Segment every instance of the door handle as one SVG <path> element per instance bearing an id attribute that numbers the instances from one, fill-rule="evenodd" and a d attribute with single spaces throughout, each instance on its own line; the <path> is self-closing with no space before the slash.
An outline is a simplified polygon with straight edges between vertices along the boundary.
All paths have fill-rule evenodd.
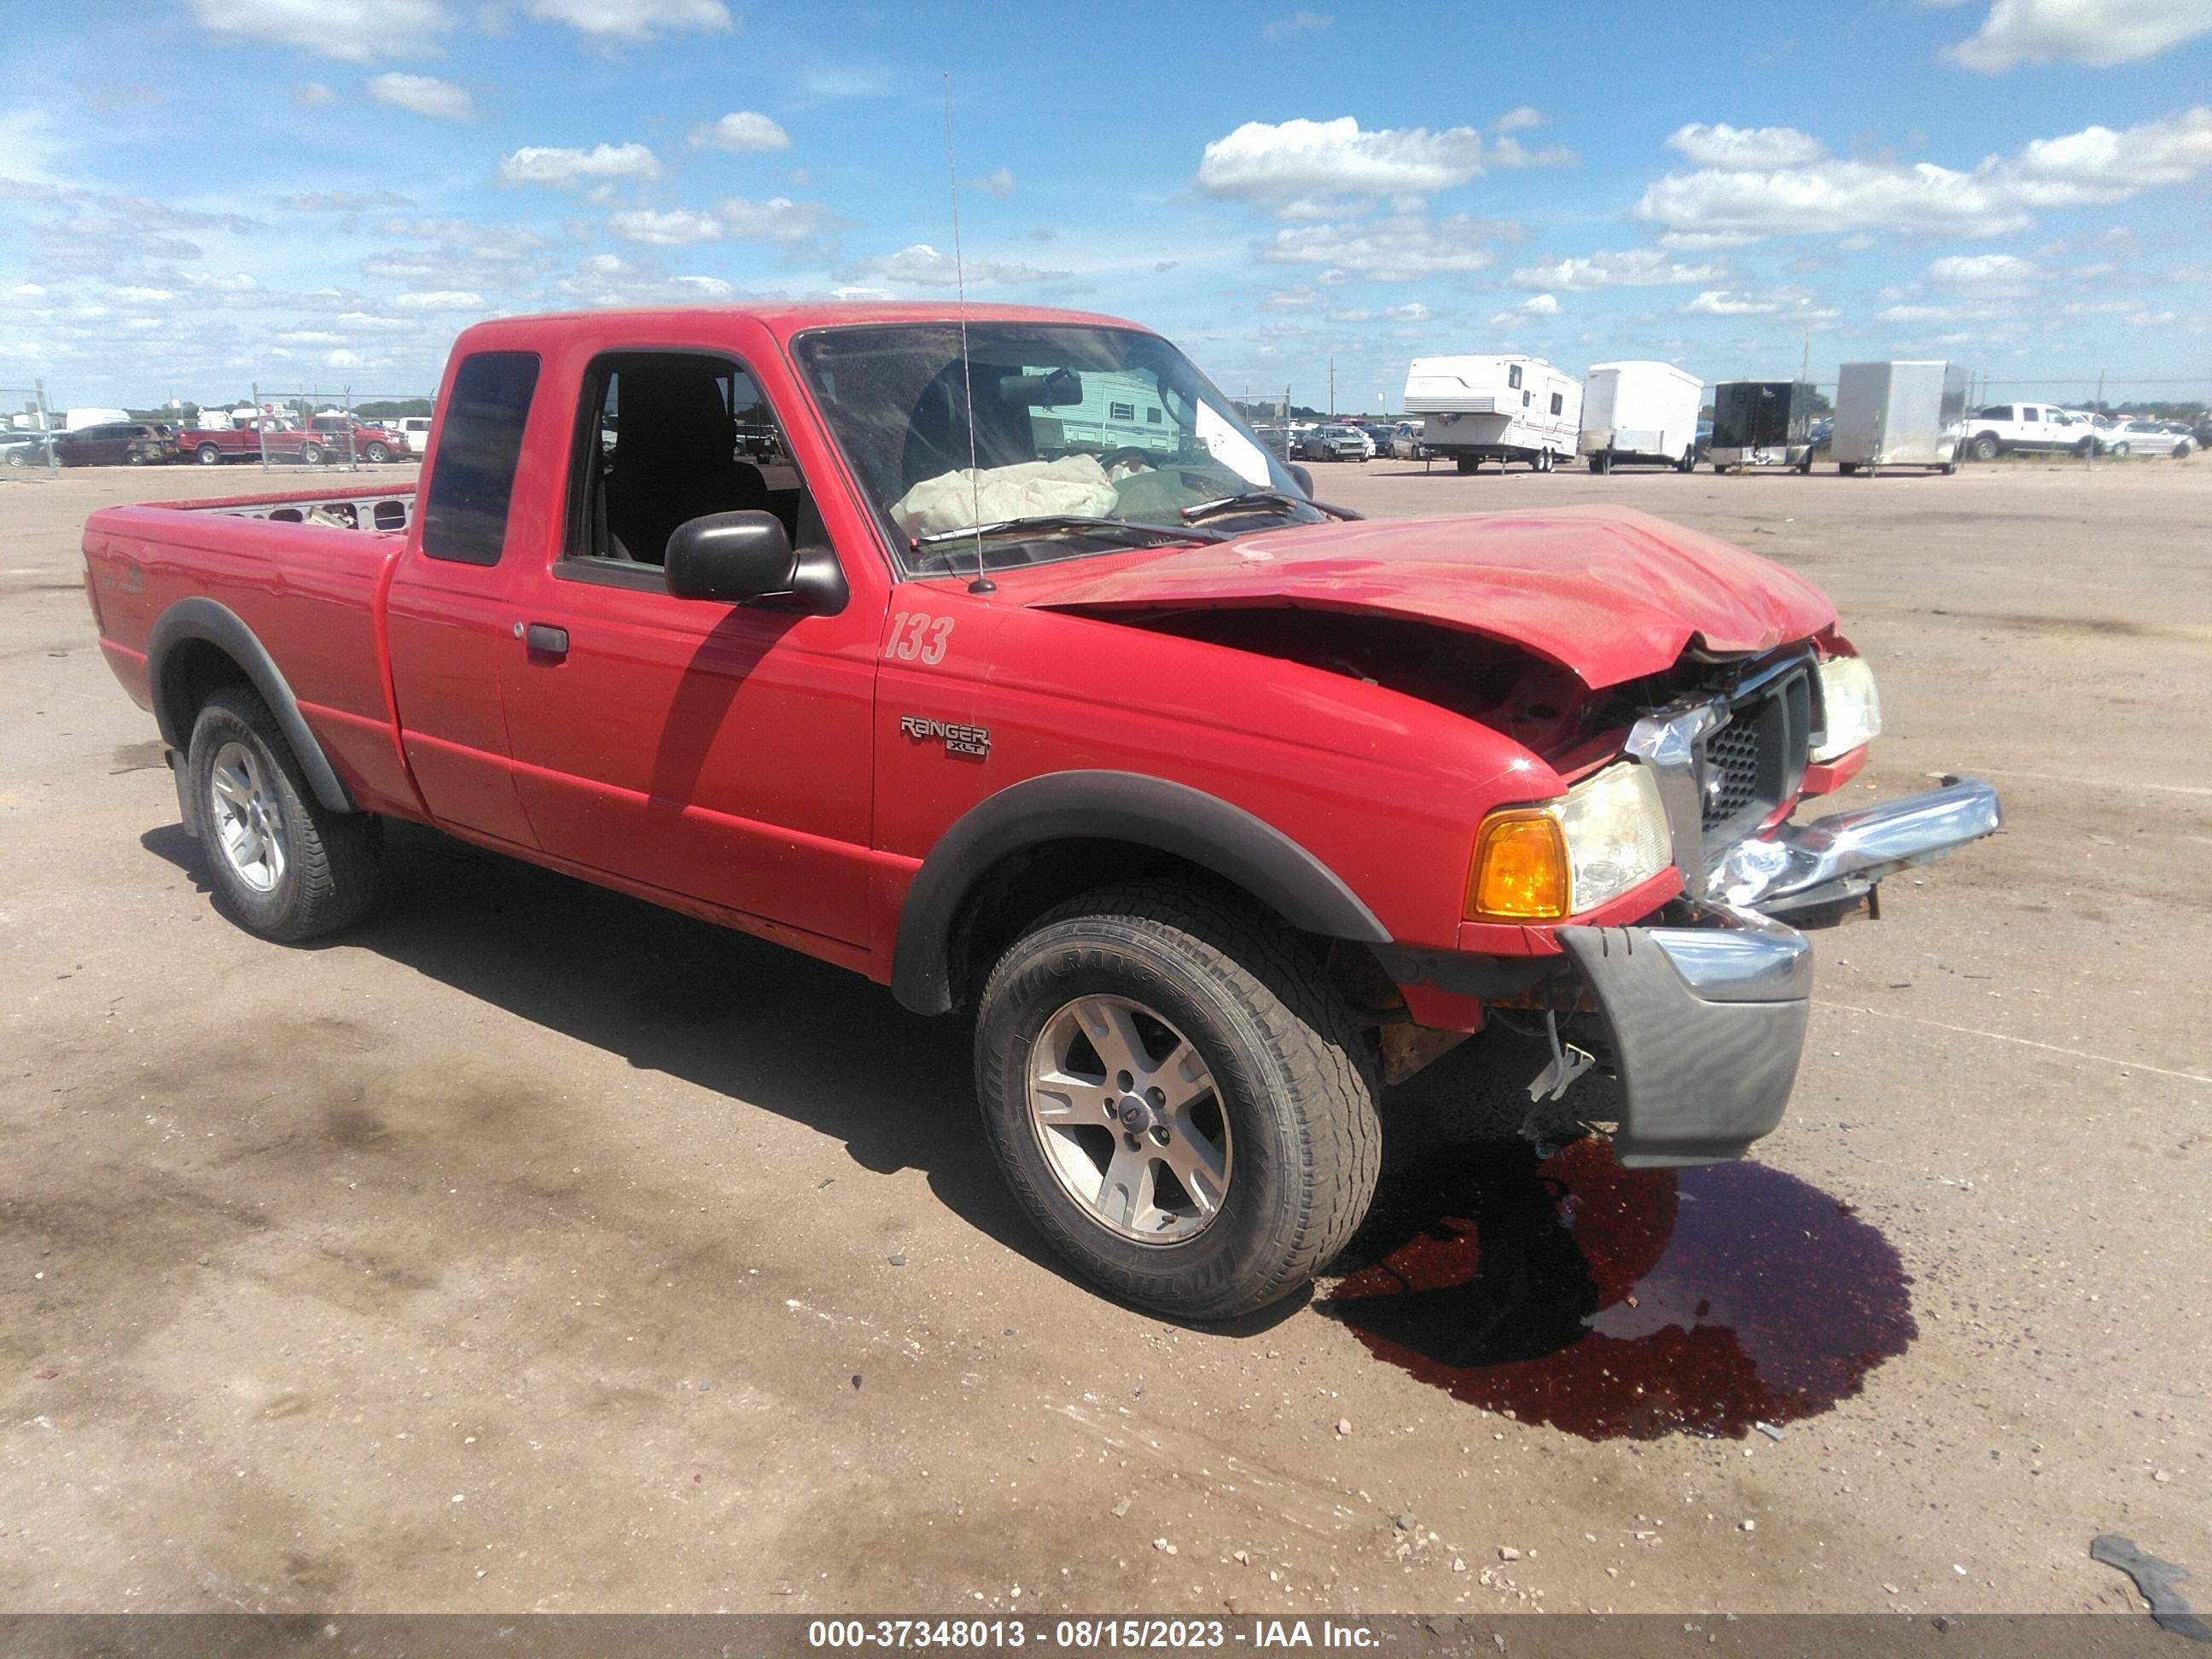
<path id="1" fill-rule="evenodd" d="M 568 635 L 565 629 L 541 623 L 532 623 L 527 626 L 526 635 L 527 650 L 532 658 L 558 660 L 565 659 L 569 648 Z"/>

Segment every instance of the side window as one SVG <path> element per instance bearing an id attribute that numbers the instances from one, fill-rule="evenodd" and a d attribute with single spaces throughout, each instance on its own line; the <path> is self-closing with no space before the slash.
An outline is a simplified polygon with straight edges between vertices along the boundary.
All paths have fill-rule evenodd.
<path id="1" fill-rule="evenodd" d="M 564 559 L 584 562 L 578 575 L 613 566 L 660 567 L 672 532 L 691 519 L 729 511 L 769 511 L 781 520 L 795 546 L 801 544 L 804 488 L 779 422 L 750 373 L 729 357 L 702 353 L 639 352 L 609 354 L 594 360 L 586 375 L 571 471 Z"/>
<path id="2" fill-rule="evenodd" d="M 501 555 L 523 434 L 541 362 L 534 353 L 485 352 L 471 355 L 459 367 L 445 415 L 422 518 L 422 548 L 427 556 L 480 565 L 495 565 Z"/>
<path id="3" fill-rule="evenodd" d="M 2036 423 L 2040 422 L 2040 412 L 2035 405 L 2021 406 L 2019 419 L 2023 422 Z"/>
<path id="4" fill-rule="evenodd" d="M 2002 422 L 2008 422 L 2014 419 L 2013 406 L 1994 406 L 1982 410 L 1977 418 Z"/>
<path id="5" fill-rule="evenodd" d="M 1522 372 L 1521 367 L 1516 365 L 1509 365 L 1508 381 L 1510 389 L 1520 389 L 1522 385 Z"/>
<path id="6" fill-rule="evenodd" d="M 1563 413 L 1564 402 L 1563 394 L 1559 392 L 1553 392 L 1550 398 L 1550 413 L 1557 416 Z"/>
<path id="7" fill-rule="evenodd" d="M 1147 424 L 1158 425 L 1163 423 L 1163 412 L 1158 406 L 1148 406 L 1146 412 Z"/>

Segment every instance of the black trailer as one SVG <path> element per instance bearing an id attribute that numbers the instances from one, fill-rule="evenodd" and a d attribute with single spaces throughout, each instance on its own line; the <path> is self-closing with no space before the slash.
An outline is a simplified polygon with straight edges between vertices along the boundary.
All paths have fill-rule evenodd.
<path id="1" fill-rule="evenodd" d="M 1718 383 L 1714 389 L 1713 432 L 1708 453 L 1716 471 L 1759 465 L 1787 466 L 1805 473 L 1810 471 L 1815 387 L 1804 381 L 1740 381 Z"/>

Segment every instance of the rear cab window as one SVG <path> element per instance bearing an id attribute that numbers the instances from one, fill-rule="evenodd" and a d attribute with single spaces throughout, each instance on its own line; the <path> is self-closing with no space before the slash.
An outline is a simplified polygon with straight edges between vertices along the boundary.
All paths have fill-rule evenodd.
<path id="1" fill-rule="evenodd" d="M 488 566 L 498 562 L 505 539 L 509 506 L 526 422 L 540 369 L 540 360 L 535 353 L 490 351 L 472 354 L 460 363 L 445 412 L 422 515 L 422 552 L 430 558 Z"/>

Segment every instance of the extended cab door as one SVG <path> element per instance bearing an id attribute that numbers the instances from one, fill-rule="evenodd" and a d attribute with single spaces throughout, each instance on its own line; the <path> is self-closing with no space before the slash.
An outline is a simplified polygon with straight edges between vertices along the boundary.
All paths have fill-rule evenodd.
<path id="1" fill-rule="evenodd" d="M 556 468 L 525 467 L 526 438 L 533 422 L 548 429 L 544 447 L 559 447 L 563 416 L 545 410 L 538 355 L 521 350 L 480 350 L 461 356 L 441 392 L 442 428 L 418 491 L 416 518 L 387 592 L 386 618 L 388 658 L 405 757 L 432 816 L 444 824 L 526 848 L 536 844 L 514 783 L 501 684 L 504 659 L 520 647 L 507 590 L 514 582 L 521 547 L 537 544 L 523 526 L 556 514 Z"/>
<path id="2" fill-rule="evenodd" d="M 810 428 L 787 428 L 783 412 L 798 403 L 771 337 L 751 319 L 725 316 L 700 325 L 713 337 L 693 341 L 624 331 L 622 319 L 566 332 L 553 393 L 573 415 L 560 504 L 520 565 L 511 613 L 523 636 L 507 651 L 504 688 L 520 790 L 538 839 L 548 854 L 682 898 L 701 901 L 837 945 L 866 947 L 879 929 L 871 924 L 872 714 L 885 581 L 878 549 L 833 538 L 814 491 L 835 484 L 825 447 Z M 844 568 L 851 593 L 834 615 L 770 599 L 748 605 L 678 599 L 666 591 L 662 564 L 670 532 L 695 516 L 745 509 L 775 514 L 798 546 L 830 546 Z"/>

